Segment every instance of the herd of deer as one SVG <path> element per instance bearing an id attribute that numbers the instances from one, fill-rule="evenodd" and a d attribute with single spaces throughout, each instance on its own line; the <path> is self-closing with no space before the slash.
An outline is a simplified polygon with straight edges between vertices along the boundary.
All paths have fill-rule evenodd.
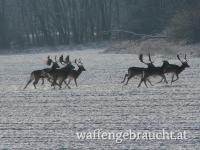
<path id="1" fill-rule="evenodd" d="M 48 55 L 46 63 L 48 66 L 53 65 L 49 68 L 47 68 L 40 70 L 36 70 L 31 73 L 30 79 L 27 83 L 24 89 L 34 80 L 33 84 L 35 88 L 39 80 L 42 79 L 42 84 L 44 84 L 44 79 L 47 79 L 55 89 L 56 84 L 60 88 L 62 88 L 63 81 L 65 83 L 66 87 L 70 88 L 69 84 L 73 79 L 77 87 L 77 79 L 82 72 L 86 70 L 83 65 L 80 58 L 73 61 L 74 62 L 70 61 L 69 56 L 67 56 L 64 61 L 64 58 L 62 54 L 59 58 L 59 61 L 62 66 L 63 67 L 60 67 L 57 60 L 55 55 L 55 61 L 53 61 Z M 147 65 L 147 68 L 136 67 L 132 67 L 128 68 L 128 74 L 124 74 L 126 75 L 121 83 L 127 82 L 123 85 L 127 85 L 130 79 L 134 77 L 138 77 L 140 78 L 140 82 L 138 86 L 139 88 L 144 81 L 145 86 L 148 87 L 146 82 L 148 81 L 149 82 L 151 86 L 153 86 L 149 78 L 152 77 L 156 76 L 160 76 L 162 78 L 160 82 L 159 83 L 163 81 L 164 79 L 165 83 L 168 83 L 165 74 L 171 73 L 172 75 L 171 84 L 179 79 L 179 75 L 185 68 L 189 67 L 186 56 L 185 54 L 185 61 L 182 61 L 179 56 L 178 54 L 177 56 L 178 60 L 183 64 L 179 66 L 174 64 L 170 64 L 169 62 L 165 60 L 162 65 L 163 66 L 157 67 L 154 64 L 149 53 L 149 62 L 144 62 L 143 58 L 143 54 L 139 54 L 139 60 L 146 65 Z M 71 63 L 75 63 L 78 67 L 77 71 Z M 176 79 L 173 78 L 176 76 Z M 65 81 L 68 79 L 68 82 Z"/>
<path id="2" fill-rule="evenodd" d="M 55 57 L 55 61 L 53 61 L 48 55 L 46 63 L 48 66 L 53 65 L 49 68 L 47 68 L 40 70 L 36 70 L 32 72 L 29 80 L 24 88 L 24 89 L 33 81 L 34 81 L 33 84 L 35 88 L 39 80 L 42 79 L 42 84 L 44 84 L 44 79 L 46 79 L 52 84 L 50 85 L 55 87 L 56 85 L 60 87 L 58 88 L 62 88 L 62 83 L 64 82 L 68 88 L 70 88 L 69 83 L 70 85 L 71 80 L 75 80 L 74 81 L 77 87 L 77 79 L 82 72 L 82 71 L 86 71 L 80 58 L 79 59 L 75 59 L 74 62 L 78 67 L 78 69 L 76 70 L 69 58 L 69 56 L 66 57 L 64 61 L 64 58 L 62 54 L 59 59 L 59 61 L 62 66 L 63 67 L 60 67 L 56 58 L 56 55 Z M 66 79 L 68 79 L 68 83 L 67 84 Z"/>
<path id="3" fill-rule="evenodd" d="M 149 53 L 149 63 L 144 62 L 143 60 L 143 56 L 141 53 L 139 56 L 139 60 L 146 65 L 147 65 L 147 68 L 135 67 L 130 67 L 128 70 L 128 74 L 125 74 L 124 80 L 121 82 L 124 83 L 127 77 L 127 79 L 125 85 L 127 85 L 130 79 L 134 77 L 140 77 L 140 82 L 138 86 L 139 88 L 141 85 L 143 81 L 146 87 L 148 87 L 146 81 L 147 81 L 153 86 L 149 78 L 155 76 L 160 76 L 162 79 L 159 83 L 163 81 L 164 79 L 165 83 L 168 83 L 166 79 L 165 74 L 171 73 L 172 75 L 171 84 L 179 79 L 179 75 L 185 68 L 189 67 L 185 53 L 185 61 L 182 61 L 179 56 L 178 54 L 177 56 L 178 60 L 183 64 L 180 66 L 174 64 L 170 64 L 168 61 L 164 60 L 162 66 L 158 67 L 155 66 L 153 60 L 152 62 L 151 57 Z M 174 76 L 176 76 L 176 79 L 174 79 Z"/>

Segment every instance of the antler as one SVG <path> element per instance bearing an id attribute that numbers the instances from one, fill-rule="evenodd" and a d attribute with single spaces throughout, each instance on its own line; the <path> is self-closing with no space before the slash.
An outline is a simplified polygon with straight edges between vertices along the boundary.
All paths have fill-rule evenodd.
<path id="1" fill-rule="evenodd" d="M 76 58 L 75 61 L 74 61 L 77 66 L 79 66 Z"/>
<path id="2" fill-rule="evenodd" d="M 79 62 L 77 63 L 80 63 L 82 65 L 83 64 L 81 60 L 81 58 L 79 58 Z"/>
<path id="3" fill-rule="evenodd" d="M 182 63 L 184 62 L 181 60 L 179 55 L 177 55 L 178 60 Z"/>
<path id="4" fill-rule="evenodd" d="M 62 64 L 64 62 L 63 59 L 63 53 L 59 58 L 59 62 Z"/>
<path id="5" fill-rule="evenodd" d="M 49 66 L 51 65 L 52 61 L 52 60 L 49 55 L 47 58 L 46 64 Z"/>
<path id="6" fill-rule="evenodd" d="M 55 61 L 56 63 L 57 61 L 57 56 L 54 57 Z"/>
<path id="7" fill-rule="evenodd" d="M 81 62 L 81 58 L 77 59 L 79 60 L 75 59 L 75 62 L 77 66 L 82 65 L 84 64 Z"/>
<path id="8" fill-rule="evenodd" d="M 68 64 L 70 62 L 69 58 L 69 54 L 65 59 L 65 63 Z"/>
<path id="9" fill-rule="evenodd" d="M 185 53 L 185 61 L 187 61 L 187 57 Z"/>
<path id="10" fill-rule="evenodd" d="M 143 60 L 143 54 L 140 54 L 139 57 L 140 62 L 144 63 L 144 64 L 148 65 L 148 63 L 145 63 Z"/>
<path id="11" fill-rule="evenodd" d="M 149 58 L 149 60 L 152 64 L 153 63 L 149 52 L 149 56 L 148 54 Z"/>
<path id="12" fill-rule="evenodd" d="M 63 54 L 58 58 L 63 59 Z"/>

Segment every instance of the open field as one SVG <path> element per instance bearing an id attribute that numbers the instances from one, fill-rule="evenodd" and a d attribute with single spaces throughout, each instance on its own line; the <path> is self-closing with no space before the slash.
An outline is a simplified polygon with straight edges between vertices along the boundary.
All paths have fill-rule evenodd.
<path id="1" fill-rule="evenodd" d="M 103 54 L 96 50 L 79 51 L 64 52 L 65 55 L 70 54 L 73 58 L 77 57 L 81 57 L 87 71 L 82 73 L 78 81 L 79 86 L 77 89 L 72 81 L 72 89 L 53 89 L 46 81 L 43 87 L 40 81 L 36 90 L 31 84 L 26 90 L 22 90 L 33 70 L 45 68 L 44 60 L 48 54 L 52 56 L 61 54 L 61 52 L 57 53 L 30 54 L 24 55 L 6 55 L 0 56 L 0 149 L 65 149 L 69 150 L 96 149 L 110 149 L 125 150 L 129 149 L 138 150 L 199 150 L 200 144 L 200 73 L 199 58 L 189 58 L 189 63 L 191 67 L 187 69 L 180 75 L 180 79 L 172 85 L 162 84 L 154 84 L 160 79 L 153 79 L 154 86 L 148 89 L 143 85 L 138 90 L 139 79 L 132 79 L 127 86 L 122 88 L 121 82 L 129 66 L 144 66 L 139 61 L 136 55 L 130 54 Z M 112 140 L 86 140 L 88 141 L 79 140 L 76 136 L 76 131 L 92 131 L 96 129 L 101 129 L 107 131 L 124 131 L 129 129 L 143 131 L 156 131 L 164 129 L 168 130 L 181 131 L 185 130 L 188 136 L 188 140 L 154 140 L 150 141 L 146 140 L 131 141 L 131 140 L 124 141 L 119 145 Z M 156 58 L 156 65 L 161 65 L 161 58 Z M 169 61 L 180 65 L 180 63 L 174 56 L 174 60 Z"/>

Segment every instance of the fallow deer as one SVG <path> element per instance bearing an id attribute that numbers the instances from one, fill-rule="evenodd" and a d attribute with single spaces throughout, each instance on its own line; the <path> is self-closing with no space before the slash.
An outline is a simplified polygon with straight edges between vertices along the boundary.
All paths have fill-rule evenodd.
<path id="1" fill-rule="evenodd" d="M 183 61 L 181 60 L 179 55 L 177 55 L 178 60 L 180 61 L 182 65 L 180 66 L 173 64 L 169 64 L 167 68 L 166 69 L 165 73 L 171 73 L 172 75 L 171 84 L 179 79 L 179 74 L 184 70 L 186 69 L 184 68 L 188 68 L 191 66 L 188 65 L 187 58 L 186 57 L 187 57 L 185 53 L 185 58 L 184 57 L 185 61 Z M 176 78 L 174 81 L 174 76 L 176 76 Z M 159 82 L 162 82 L 163 78 L 162 80 Z"/>
<path id="2" fill-rule="evenodd" d="M 127 77 L 127 80 L 125 84 L 123 85 L 127 85 L 130 79 L 136 76 L 140 76 L 138 77 L 142 78 L 143 71 L 144 71 L 148 68 L 138 67 L 132 67 L 128 68 L 128 74 L 125 74 L 123 81 L 120 83 L 124 83 Z M 150 68 L 155 67 L 151 59 L 150 54 L 149 55 L 149 62 L 151 63 L 148 63 L 144 62 L 143 58 L 143 54 L 140 54 L 139 56 L 139 60 L 143 63 L 147 65 L 149 69 Z M 149 80 L 147 79 L 148 82 L 153 86 Z"/>
<path id="3" fill-rule="evenodd" d="M 54 69 L 50 70 L 47 74 L 48 77 L 54 81 L 52 82 L 51 86 L 54 86 L 55 89 L 55 85 L 58 85 L 60 89 L 61 87 L 62 89 L 62 83 L 65 82 L 66 79 L 70 73 L 75 67 L 71 64 L 71 63 L 70 61 L 67 65 L 62 68 L 58 69 Z M 68 88 L 70 88 L 69 85 Z M 57 82 L 58 80 L 58 84 Z"/>
<path id="4" fill-rule="evenodd" d="M 52 64 L 53 64 L 51 68 L 47 68 L 40 70 L 36 70 L 32 72 L 31 73 L 30 79 L 29 80 L 24 88 L 25 90 L 29 84 L 33 81 L 34 81 L 33 84 L 36 90 L 36 86 L 39 80 L 42 79 L 44 84 L 44 78 L 48 78 L 49 77 L 45 75 L 47 71 L 48 72 L 51 70 L 53 70 L 60 67 L 59 66 L 57 63 L 58 62 L 53 62 L 50 58 L 49 58 L 50 60 L 49 61 L 51 60 L 51 63 L 49 63 L 50 66 L 52 62 Z"/>
<path id="5" fill-rule="evenodd" d="M 74 80 L 76 87 L 78 86 L 77 83 L 77 79 L 83 71 L 87 71 L 86 70 L 83 65 L 83 64 L 79 58 L 79 62 L 78 63 L 76 58 L 75 61 L 75 62 L 78 67 L 78 70 L 72 70 L 69 74 L 67 78 L 69 79 L 67 84 L 66 84 L 66 81 L 65 83 L 66 85 L 70 86 L 69 85 L 72 79 L 73 80 Z"/>
<path id="6" fill-rule="evenodd" d="M 138 88 L 140 87 L 142 82 L 144 82 L 145 86 L 148 87 L 146 83 L 146 81 L 150 81 L 149 82 L 151 81 L 147 78 L 154 76 L 155 78 L 155 76 L 159 76 L 163 78 L 161 79 L 164 79 L 165 82 L 168 83 L 164 74 L 166 70 L 166 68 L 167 68 L 169 64 L 168 61 L 163 61 L 163 65 L 160 67 L 151 67 L 144 70 L 143 71 L 143 77 L 142 77 L 138 86 Z"/>

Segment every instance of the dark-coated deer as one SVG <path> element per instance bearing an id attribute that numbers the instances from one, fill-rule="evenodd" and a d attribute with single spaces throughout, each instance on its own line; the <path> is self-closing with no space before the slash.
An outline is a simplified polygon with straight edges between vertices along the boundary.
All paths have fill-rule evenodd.
<path id="1" fill-rule="evenodd" d="M 48 77 L 54 81 L 52 82 L 51 86 L 54 86 L 55 89 L 55 85 L 58 85 L 60 89 L 61 87 L 62 89 L 62 83 L 65 82 L 66 79 L 70 73 L 75 67 L 71 64 L 71 63 L 70 61 L 67 65 L 62 68 L 58 69 L 54 69 L 50 70 L 47 74 Z M 69 85 L 68 88 L 70 88 Z M 57 82 L 58 80 L 58 84 Z"/>
<path id="2" fill-rule="evenodd" d="M 47 68 L 40 70 L 36 70 L 32 72 L 31 73 L 30 79 L 29 80 L 24 88 L 25 90 L 29 84 L 33 81 L 34 81 L 33 84 L 36 90 L 36 85 L 40 79 L 42 79 L 44 84 L 44 78 L 48 78 L 48 76 L 46 76 L 46 73 L 50 71 L 51 70 L 53 70 L 60 67 L 59 66 L 57 63 L 58 62 L 53 62 L 51 59 L 51 62 L 49 65 L 53 64 L 51 68 Z"/>
<path id="3" fill-rule="evenodd" d="M 78 63 L 76 58 L 75 61 L 75 62 L 78 67 L 78 69 L 76 70 L 72 70 L 69 74 L 67 78 L 69 79 L 67 84 L 65 85 L 68 85 L 68 87 L 72 79 L 73 80 L 74 80 L 76 87 L 78 86 L 77 83 L 77 79 L 83 71 L 87 71 L 86 70 L 83 65 L 83 64 L 79 58 L 79 62 Z"/>
<path id="4" fill-rule="evenodd" d="M 180 66 L 173 64 L 169 64 L 169 65 L 166 69 L 165 73 L 171 73 L 172 75 L 171 84 L 179 79 L 179 74 L 184 70 L 186 69 L 184 68 L 189 68 L 190 66 L 188 64 L 187 60 L 186 56 L 187 58 L 186 53 L 184 59 L 186 60 L 184 61 L 181 60 L 179 55 L 177 55 L 178 60 L 183 64 Z M 176 78 L 174 81 L 174 76 L 176 76 Z M 159 82 L 162 82 L 163 78 L 162 80 Z"/>
<path id="5" fill-rule="evenodd" d="M 140 82 L 138 86 L 138 88 L 140 87 L 142 82 L 144 82 L 145 86 L 148 87 L 146 83 L 146 81 L 149 81 L 150 82 L 148 78 L 152 76 L 159 76 L 163 78 L 166 83 L 168 83 L 164 74 L 166 69 L 167 68 L 169 64 L 168 61 L 163 61 L 163 65 L 160 67 L 153 67 L 147 68 L 147 69 L 143 71 L 143 77 L 142 77 Z"/>
<path id="6" fill-rule="evenodd" d="M 128 74 L 125 74 L 123 81 L 120 83 L 124 83 L 127 77 L 127 80 L 125 84 L 123 85 L 127 85 L 130 79 L 137 76 L 138 77 L 142 78 L 143 70 L 144 72 L 147 68 L 137 67 L 132 67 L 128 68 Z M 140 61 L 148 66 L 148 68 L 154 67 L 155 67 L 151 59 L 150 54 L 149 55 L 149 59 L 150 63 L 147 63 L 143 61 L 143 54 L 141 54 L 140 53 L 139 58 Z M 149 80 L 147 79 L 148 82 L 153 86 Z"/>

